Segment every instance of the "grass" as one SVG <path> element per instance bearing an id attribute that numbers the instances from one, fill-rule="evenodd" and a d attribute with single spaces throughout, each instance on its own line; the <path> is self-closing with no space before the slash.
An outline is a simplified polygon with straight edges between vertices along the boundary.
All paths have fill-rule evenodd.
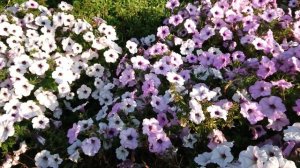
<path id="1" fill-rule="evenodd" d="M 167 0 L 102 0 L 64 0 L 74 6 L 73 13 L 76 17 L 87 19 L 85 20 L 91 21 L 93 17 L 97 16 L 102 18 L 107 21 L 111 25 L 116 26 L 119 38 L 120 45 L 124 44 L 128 40 L 133 37 L 142 37 L 151 34 L 155 33 L 157 28 L 161 24 L 163 20 L 169 13 L 165 8 L 165 4 Z M 0 11 L 7 5 L 12 5 L 16 3 L 21 3 L 26 0 L 0 0 Z M 60 1 L 61 0 L 36 0 L 41 4 L 51 7 L 55 8 Z"/>

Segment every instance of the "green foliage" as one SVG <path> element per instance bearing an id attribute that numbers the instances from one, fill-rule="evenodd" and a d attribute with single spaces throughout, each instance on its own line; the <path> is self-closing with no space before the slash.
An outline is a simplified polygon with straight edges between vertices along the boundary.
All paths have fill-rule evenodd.
<path id="1" fill-rule="evenodd" d="M 125 43 L 129 39 L 133 37 L 141 37 L 155 32 L 157 27 L 161 24 L 162 20 L 166 17 L 166 13 L 164 8 L 166 0 L 116 0 L 112 1 L 108 0 L 74 0 L 73 4 L 74 6 L 74 10 L 73 12 L 75 16 L 82 17 L 89 21 L 91 21 L 93 17 L 97 16 L 102 18 L 112 25 L 115 25 L 117 30 L 119 34 L 118 35 L 121 43 Z"/>

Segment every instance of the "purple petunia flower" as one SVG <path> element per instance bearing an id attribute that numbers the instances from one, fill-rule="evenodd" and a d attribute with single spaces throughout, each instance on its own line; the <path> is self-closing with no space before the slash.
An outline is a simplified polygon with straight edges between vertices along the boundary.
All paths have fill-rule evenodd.
<path id="1" fill-rule="evenodd" d="M 206 67 L 212 64 L 213 64 L 215 56 L 214 54 L 208 52 L 204 52 L 198 56 L 198 60 L 199 60 L 201 65 L 206 66 Z"/>
<path id="2" fill-rule="evenodd" d="M 271 60 L 269 59 L 265 56 L 263 56 L 263 57 L 260 63 L 261 63 L 257 72 L 257 76 L 261 77 L 261 78 L 265 79 L 269 76 L 273 74 L 277 71 L 275 65 L 275 63 Z"/>
<path id="3" fill-rule="evenodd" d="M 233 61 L 245 62 L 244 61 L 246 57 L 245 54 L 241 51 L 237 51 L 233 52 L 231 56 Z"/>
<path id="4" fill-rule="evenodd" d="M 264 115 L 261 111 L 261 109 L 258 103 L 254 102 L 245 102 L 240 105 L 241 106 L 241 110 L 240 112 L 243 116 L 243 117 L 247 118 L 250 123 L 251 124 L 255 124 L 259 121 L 263 120 L 264 116 Z"/>
<path id="5" fill-rule="evenodd" d="M 167 136 L 166 133 L 162 132 L 160 132 L 162 133 L 152 134 L 148 137 L 149 145 L 149 151 L 155 153 L 162 153 L 168 149 L 172 144 L 170 140 Z"/>
<path id="6" fill-rule="evenodd" d="M 158 94 L 158 90 L 156 89 L 154 80 L 146 80 L 145 82 L 144 80 L 142 87 L 143 95 L 144 97 L 149 96 L 156 95 Z"/>
<path id="7" fill-rule="evenodd" d="M 222 54 L 214 58 L 213 66 L 218 69 L 221 69 L 227 66 L 227 65 L 231 63 L 230 56 L 230 54 L 228 53 L 224 54 Z"/>
<path id="8" fill-rule="evenodd" d="M 158 122 L 159 120 L 159 125 L 161 125 L 163 127 L 169 123 L 169 121 L 168 121 L 166 113 L 162 113 L 162 112 L 158 114 L 157 117 Z"/>
<path id="9" fill-rule="evenodd" d="M 155 96 L 155 95 L 151 97 L 152 99 L 150 103 L 152 106 L 154 108 L 160 111 L 163 111 L 167 109 L 168 108 L 168 104 L 164 97 L 160 96 Z"/>
<path id="10" fill-rule="evenodd" d="M 283 127 L 288 125 L 290 124 L 289 120 L 285 114 L 286 113 L 282 113 L 280 114 L 275 118 L 268 119 L 269 123 L 267 126 L 268 129 L 271 129 L 275 131 L 281 131 Z"/>
<path id="11" fill-rule="evenodd" d="M 214 104 L 218 106 L 219 106 L 224 109 L 228 111 L 229 109 L 230 111 L 230 109 L 233 105 L 234 104 L 226 99 L 221 99 L 223 100 L 220 100 Z"/>
<path id="12" fill-rule="evenodd" d="M 201 30 L 199 36 L 200 34 L 200 39 L 204 41 L 208 40 L 208 39 L 214 35 L 215 35 L 215 31 L 214 28 L 209 25 L 207 25 L 202 29 Z"/>
<path id="13" fill-rule="evenodd" d="M 198 15 L 199 13 L 197 6 L 194 5 L 190 3 L 188 3 L 188 5 L 186 7 L 186 11 L 188 11 L 189 15 L 192 16 Z"/>
<path id="14" fill-rule="evenodd" d="M 121 142 L 120 140 L 121 145 L 125 148 L 133 149 L 137 148 L 138 144 L 137 137 L 138 139 L 138 135 L 135 129 L 133 128 L 129 128 L 125 130 L 123 130 L 121 131 L 120 136 L 119 135 Z"/>
<path id="15" fill-rule="evenodd" d="M 81 128 L 81 126 L 76 124 L 77 123 L 74 123 L 72 128 L 68 130 L 67 136 L 69 139 L 69 143 L 71 144 L 78 139 L 77 138 L 77 137 L 80 132 Z"/>
<path id="16" fill-rule="evenodd" d="M 143 128 L 143 134 L 145 134 L 149 136 L 152 134 L 155 134 L 163 131 L 162 127 L 159 125 L 159 121 L 154 118 L 150 118 L 152 119 L 143 119 L 143 124 L 142 122 Z"/>
<path id="17" fill-rule="evenodd" d="M 272 96 L 268 97 L 262 98 L 259 102 L 260 107 L 261 105 L 261 110 L 265 116 L 266 116 L 270 119 L 275 119 L 279 117 L 280 115 L 286 111 L 286 107 L 285 106 L 282 102 L 282 99 L 279 97 L 275 96 Z"/>
<path id="18" fill-rule="evenodd" d="M 254 99 L 257 99 L 258 97 L 265 96 L 269 96 L 271 93 L 272 84 L 268 82 L 262 81 L 256 81 L 255 84 L 249 87 L 249 91 L 251 95 Z"/>
<path id="19" fill-rule="evenodd" d="M 129 68 L 127 69 L 122 72 L 120 78 L 119 76 L 119 81 L 124 85 L 125 85 L 134 80 L 135 80 L 135 73 L 133 69 Z"/>
<path id="20" fill-rule="evenodd" d="M 298 114 L 296 115 L 300 116 L 300 99 L 297 99 L 295 103 L 296 103 L 296 106 L 293 107 L 293 110 Z"/>

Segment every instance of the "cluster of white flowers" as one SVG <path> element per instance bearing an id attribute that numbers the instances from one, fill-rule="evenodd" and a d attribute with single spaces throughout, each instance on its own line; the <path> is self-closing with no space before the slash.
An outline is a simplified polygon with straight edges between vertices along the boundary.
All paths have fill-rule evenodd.
<path id="1" fill-rule="evenodd" d="M 56 120 L 62 115 L 62 105 L 69 105 L 69 110 L 76 111 L 85 106 L 88 102 L 73 109 L 69 101 L 75 99 L 88 99 L 90 96 L 95 99 L 102 105 L 110 105 L 113 101 L 113 96 L 110 90 L 115 86 L 108 79 L 110 72 L 106 72 L 105 67 L 95 60 L 99 58 L 100 50 L 105 52 L 102 57 L 106 58 L 104 63 L 112 63 L 116 62 L 123 50 L 113 41 L 118 40 L 115 28 L 103 22 L 93 27 L 93 26 L 83 19 L 77 19 L 71 14 L 72 6 L 62 1 L 58 6 L 58 10 L 51 10 L 44 6 L 40 5 L 34 0 L 28 1 L 8 8 L 0 16 L 0 68 L 1 72 L 7 72 L 5 80 L 0 81 L 0 105 L 5 113 L 0 115 L 0 144 L 15 134 L 15 130 L 14 125 L 22 121 L 27 120 L 31 121 L 33 129 L 39 130 L 48 128 L 52 123 L 57 127 L 61 126 L 61 121 Z M 56 155 L 50 155 L 50 152 L 44 150 L 36 155 L 36 166 L 41 167 L 57 167 L 63 161 Z M 93 85 L 83 84 L 79 87 L 73 84 L 82 77 L 83 73 L 95 81 Z M 136 51 L 136 46 L 132 46 L 132 50 Z M 24 16 L 18 13 L 25 12 Z M 129 113 L 133 109 L 128 109 Z"/>
<path id="2" fill-rule="evenodd" d="M 61 164 L 63 160 L 60 158 L 58 154 L 51 155 L 49 151 L 45 150 L 40 151 L 42 152 L 37 153 L 34 159 L 35 161 L 35 165 L 38 167 L 44 168 L 49 167 L 58 168 L 60 164 Z"/>
<path id="3" fill-rule="evenodd" d="M 277 146 L 269 145 L 265 145 L 260 148 L 256 146 L 248 146 L 246 150 L 240 152 L 238 160 L 234 161 L 234 158 L 231 152 L 231 148 L 233 147 L 233 143 L 228 143 L 224 144 L 217 145 L 211 152 L 205 152 L 195 157 L 194 160 L 198 165 L 204 167 L 211 163 L 219 165 L 220 167 L 237 168 L 261 167 L 268 168 L 296 168 L 295 162 L 285 159 L 280 148 Z"/>

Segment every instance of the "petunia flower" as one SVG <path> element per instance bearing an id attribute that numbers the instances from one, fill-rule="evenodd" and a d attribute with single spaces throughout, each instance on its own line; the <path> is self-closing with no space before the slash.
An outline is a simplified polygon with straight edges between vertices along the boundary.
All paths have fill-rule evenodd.
<path id="1" fill-rule="evenodd" d="M 243 102 L 245 103 L 241 103 L 240 108 L 241 106 L 241 111 L 240 111 L 243 116 L 244 117 L 248 119 L 248 120 L 251 124 L 255 124 L 259 121 L 263 120 L 264 116 L 264 115 L 261 110 L 261 108 L 258 103 L 254 102 Z"/>
<path id="2" fill-rule="evenodd" d="M 224 167 L 233 160 L 233 155 L 231 154 L 231 150 L 228 146 L 224 145 L 218 145 L 217 147 L 213 149 L 211 158 L 211 162 L 214 163 L 218 164 L 219 166 Z"/>
<path id="3" fill-rule="evenodd" d="M 266 97 L 261 99 L 259 102 L 259 104 L 261 108 L 261 110 L 265 116 L 266 116 L 270 119 L 276 119 L 278 116 L 286 111 L 286 107 L 285 106 L 282 102 L 282 99 L 280 97 L 274 96 L 269 96 L 271 97 Z"/>
<path id="4" fill-rule="evenodd" d="M 120 133 L 120 142 L 121 144 L 124 148 L 133 149 L 137 148 L 138 144 L 138 139 L 137 141 L 138 136 L 137 131 L 133 128 L 129 128 L 125 130 L 122 130 Z"/>
<path id="5" fill-rule="evenodd" d="M 81 144 L 81 148 L 84 154 L 90 156 L 95 156 L 98 152 L 101 147 L 101 143 L 99 139 L 96 137 L 92 137 L 90 138 L 86 138 Z"/>
<path id="6" fill-rule="evenodd" d="M 172 144 L 170 140 L 164 132 L 160 132 L 162 133 L 153 134 L 148 137 L 149 145 L 149 151 L 155 153 L 161 153 L 165 152 L 168 148 L 170 148 Z"/>
<path id="7" fill-rule="evenodd" d="M 260 147 L 254 146 L 248 146 L 246 152 L 245 150 L 240 153 L 238 161 L 241 163 L 241 167 L 243 168 L 252 167 L 263 167 L 263 164 L 267 161 L 268 157 L 265 151 L 264 151 L 258 148 Z"/>
<path id="8" fill-rule="evenodd" d="M 251 95 L 254 99 L 257 99 L 258 97 L 265 96 L 269 96 L 271 93 L 272 84 L 268 82 L 262 81 L 256 81 L 255 84 L 249 87 L 249 91 Z"/>

